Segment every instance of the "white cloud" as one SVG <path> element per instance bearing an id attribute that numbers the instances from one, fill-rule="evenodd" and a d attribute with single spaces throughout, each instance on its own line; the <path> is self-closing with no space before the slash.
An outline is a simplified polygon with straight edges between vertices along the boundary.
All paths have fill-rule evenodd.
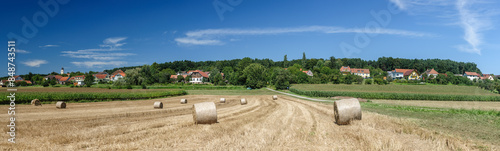
<path id="1" fill-rule="evenodd" d="M 45 45 L 43 46 L 39 46 L 40 48 L 44 48 L 55 47 L 59 47 L 59 45 Z"/>
<path id="2" fill-rule="evenodd" d="M 70 63 L 78 66 L 82 66 L 90 68 L 109 66 L 119 66 L 127 63 L 122 61 L 125 57 L 135 55 L 134 53 L 130 53 L 118 52 L 124 50 L 120 47 L 127 43 L 121 42 L 127 39 L 127 37 L 111 37 L 113 38 L 108 38 L 103 41 L 103 44 L 100 45 L 101 48 L 85 49 L 74 51 L 61 51 L 61 56 L 64 56 L 72 58 L 81 59 L 87 59 L 84 61 L 75 61 Z"/>
<path id="3" fill-rule="evenodd" d="M 26 65 L 26 66 L 33 67 L 40 67 L 41 64 L 45 64 L 49 63 L 45 60 L 30 60 L 32 61 L 27 61 L 22 63 Z"/>
<path id="4" fill-rule="evenodd" d="M 462 51 L 474 53 L 481 54 L 481 49 L 479 48 L 482 43 L 482 31 L 486 30 L 491 29 L 490 21 L 487 14 L 481 13 L 478 12 L 478 8 L 473 8 L 473 2 L 466 0 L 458 0 L 456 4 L 459 16 L 460 22 L 459 22 L 464 31 L 464 35 L 463 37 L 466 42 L 470 45 L 469 47 L 461 46 L 459 47 Z"/>
<path id="5" fill-rule="evenodd" d="M 122 41 L 127 39 L 127 37 L 110 37 L 112 38 L 108 38 L 104 40 L 102 45 L 99 46 L 103 47 L 107 47 L 114 48 L 123 46 L 123 45 L 127 43 L 119 43 Z"/>
<path id="6" fill-rule="evenodd" d="M 16 49 L 16 53 L 20 53 L 25 54 L 31 53 L 31 52 L 24 50 L 20 49 Z"/>
<path id="7" fill-rule="evenodd" d="M 73 58 L 93 59 L 96 60 L 111 60 L 120 59 L 127 56 L 136 55 L 132 53 L 124 53 L 108 52 L 111 51 L 115 51 L 119 49 L 110 50 L 112 49 L 83 49 L 85 50 L 71 51 L 64 51 L 60 52 L 63 53 L 62 56 L 65 56 Z M 107 53 L 102 53 L 102 52 L 106 52 Z"/>
<path id="8" fill-rule="evenodd" d="M 82 62 L 70 62 L 73 64 L 79 66 L 84 66 L 88 68 L 101 68 L 107 66 L 122 66 L 126 64 L 127 64 L 127 62 L 121 61 L 110 61 L 106 62 L 102 61 L 86 61 Z"/>
<path id="9" fill-rule="evenodd" d="M 175 41 L 178 41 L 176 42 L 184 44 L 201 45 L 221 45 L 222 43 L 221 41 L 217 40 L 200 40 L 193 38 L 176 38 Z"/>
<path id="10" fill-rule="evenodd" d="M 433 35 L 427 33 L 410 31 L 393 29 L 381 29 L 370 31 L 363 28 L 347 28 L 331 26 L 305 26 L 307 27 L 283 28 L 277 28 L 255 29 L 209 29 L 193 31 L 189 31 L 184 35 L 187 37 L 177 38 L 174 40 L 179 44 L 206 45 L 219 45 L 224 44 L 220 39 L 229 36 L 256 35 L 271 35 L 293 33 L 314 32 L 318 32 L 327 34 L 344 33 L 356 33 L 379 34 L 395 35 L 406 36 L 412 36 L 416 37 L 429 36 Z"/>

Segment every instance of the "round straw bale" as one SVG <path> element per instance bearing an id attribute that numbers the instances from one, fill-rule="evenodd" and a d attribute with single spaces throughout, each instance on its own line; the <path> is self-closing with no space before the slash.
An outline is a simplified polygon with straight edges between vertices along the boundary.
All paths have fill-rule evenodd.
<path id="1" fill-rule="evenodd" d="M 63 109 L 61 108 L 66 108 L 66 103 L 63 101 L 58 101 L 56 104 L 56 108 Z"/>
<path id="2" fill-rule="evenodd" d="M 159 102 L 155 102 L 154 104 L 154 108 L 157 109 L 162 109 L 163 107 L 163 103 L 158 101 Z"/>
<path id="3" fill-rule="evenodd" d="M 187 104 L 188 103 L 187 99 L 181 99 L 180 103 L 183 104 Z"/>
<path id="4" fill-rule="evenodd" d="M 220 103 L 226 103 L 226 99 L 224 98 L 220 98 Z"/>
<path id="5" fill-rule="evenodd" d="M 37 99 L 35 99 L 31 101 L 31 104 L 35 106 L 41 106 L 41 101 Z"/>
<path id="6" fill-rule="evenodd" d="M 277 95 L 273 95 L 272 99 L 273 97 L 273 100 L 277 100 L 278 98 L 278 96 Z"/>
<path id="7" fill-rule="evenodd" d="M 217 121 L 217 114 L 216 107 L 214 102 L 204 102 L 200 103 L 197 103 L 193 105 L 192 109 L 193 119 L 195 124 L 209 124 L 216 123 Z"/>
<path id="8" fill-rule="evenodd" d="M 345 125 L 350 124 L 351 120 L 361 120 L 362 115 L 361 110 L 360 104 L 358 100 L 359 99 L 353 98 L 351 99 L 345 99 L 339 100 L 334 102 L 334 113 L 335 119 L 337 124 L 341 125 Z"/>
<path id="9" fill-rule="evenodd" d="M 247 104 L 247 102 L 245 98 L 242 98 L 241 101 L 241 105 L 243 105 Z"/>

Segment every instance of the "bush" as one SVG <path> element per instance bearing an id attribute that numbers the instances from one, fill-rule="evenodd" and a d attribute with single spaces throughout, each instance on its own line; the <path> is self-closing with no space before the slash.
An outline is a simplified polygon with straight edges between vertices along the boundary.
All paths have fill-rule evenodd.
<path id="1" fill-rule="evenodd" d="M 132 89 L 132 86 L 131 85 L 127 85 L 126 89 L 127 88 L 128 89 Z"/>
<path id="2" fill-rule="evenodd" d="M 372 84 L 372 79 L 366 79 L 365 82 L 365 84 L 370 85 Z"/>
<path id="3" fill-rule="evenodd" d="M 147 86 L 144 84 L 142 84 L 142 89 L 147 89 Z"/>

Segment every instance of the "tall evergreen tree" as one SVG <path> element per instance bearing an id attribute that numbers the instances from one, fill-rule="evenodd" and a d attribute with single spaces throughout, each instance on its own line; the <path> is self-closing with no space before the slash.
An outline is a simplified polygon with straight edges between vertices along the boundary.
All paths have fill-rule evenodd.
<path id="1" fill-rule="evenodd" d="M 284 56 L 283 67 L 286 68 L 288 67 L 288 64 L 287 55 Z"/>

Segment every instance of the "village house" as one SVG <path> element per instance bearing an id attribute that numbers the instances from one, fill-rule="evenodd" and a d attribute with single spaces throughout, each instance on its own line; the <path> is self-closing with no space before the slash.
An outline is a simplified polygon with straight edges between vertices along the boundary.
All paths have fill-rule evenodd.
<path id="1" fill-rule="evenodd" d="M 464 77 L 466 77 L 470 79 L 471 81 L 475 79 L 478 80 L 480 78 L 479 74 L 478 74 L 475 72 L 465 72 L 463 76 Z"/>
<path id="2" fill-rule="evenodd" d="M 185 79 L 186 79 L 188 75 L 186 74 L 184 75 L 172 75 L 171 74 L 170 79 L 175 79 L 175 80 L 179 77 L 177 76 L 181 76 Z"/>
<path id="3" fill-rule="evenodd" d="M 119 69 L 120 70 L 118 70 L 112 73 L 110 77 L 111 81 L 115 81 L 122 78 L 126 77 L 125 71 L 124 73 L 123 71 Z"/>
<path id="4" fill-rule="evenodd" d="M 351 68 L 349 66 L 345 67 L 347 66 L 342 66 L 340 69 L 341 73 L 344 75 L 351 74 L 360 76 L 366 79 L 366 78 L 370 78 L 370 73 L 369 69 L 365 69 Z"/>
<path id="5" fill-rule="evenodd" d="M 408 80 L 419 80 L 420 78 L 420 76 L 416 69 L 394 69 L 396 70 L 388 71 L 388 76 L 393 79 L 405 79 L 403 78 L 408 77 Z"/>
<path id="6" fill-rule="evenodd" d="M 492 74 L 483 74 L 481 78 L 479 79 L 484 80 L 489 80 L 493 81 L 494 80 L 494 76 L 493 78 Z"/>
<path id="7" fill-rule="evenodd" d="M 209 77 L 209 72 L 204 72 L 200 70 L 195 70 L 193 71 L 188 71 L 188 75 L 192 76 L 191 77 L 190 81 L 188 82 L 193 83 L 203 83 L 203 82 L 205 78 L 207 82 Z"/>
<path id="8" fill-rule="evenodd" d="M 209 81 L 209 78 L 211 73 L 209 72 L 205 72 L 201 70 L 192 70 L 188 71 L 183 71 L 177 72 L 177 75 L 171 75 L 170 78 L 173 79 L 177 79 L 178 76 L 183 76 L 186 82 L 187 81 L 189 80 L 190 83 L 199 84 L 201 84 L 207 81 Z M 219 73 L 223 76 L 221 77 L 224 77 L 224 73 Z M 190 79 L 186 79 L 189 75 L 190 77 Z"/>
<path id="9" fill-rule="evenodd" d="M 72 82 L 68 80 L 71 78 L 69 77 L 62 77 L 58 82 L 59 84 L 64 85 L 67 83 Z"/>
<path id="10" fill-rule="evenodd" d="M 430 77 L 432 74 L 433 78 L 435 78 L 440 74 L 438 72 L 434 70 L 434 68 L 430 69 L 428 69 L 421 75 L 427 75 L 427 77 Z"/>
<path id="11" fill-rule="evenodd" d="M 362 77 L 366 79 L 366 78 L 370 78 L 370 70 L 368 69 L 364 69 L 352 68 L 350 69 L 351 73 L 352 74 L 357 75 Z"/>
<path id="12" fill-rule="evenodd" d="M 351 69 L 348 65 L 347 67 L 343 66 L 340 68 L 340 72 L 344 75 L 351 74 Z"/>
<path id="13" fill-rule="evenodd" d="M 31 81 L 27 80 L 25 80 L 21 77 L 17 75 L 18 76 L 14 76 L 15 81 L 13 82 L 16 83 L 21 82 L 23 81 L 27 83 L 29 85 L 33 84 L 32 83 Z M 8 87 L 6 86 L 10 83 L 9 82 L 8 80 L 0 80 L 0 86 L 3 87 Z"/>
<path id="14" fill-rule="evenodd" d="M 76 76 L 72 77 L 74 78 L 74 83 L 75 81 L 74 85 L 76 85 L 80 86 L 86 84 L 84 83 L 85 75 L 78 75 L 80 76 Z"/>
<path id="15" fill-rule="evenodd" d="M 56 81 L 58 81 L 63 77 L 60 75 L 49 75 L 44 77 L 45 80 L 56 79 Z"/>
<path id="16" fill-rule="evenodd" d="M 300 71 L 302 71 L 302 72 L 307 74 L 307 75 L 312 77 L 313 76 L 313 72 L 311 70 L 303 71 L 301 68 Z"/>
<path id="17" fill-rule="evenodd" d="M 105 82 L 111 81 L 110 80 L 110 75 L 106 72 L 98 72 L 100 73 L 93 74 L 94 78 L 94 83 Z"/>

